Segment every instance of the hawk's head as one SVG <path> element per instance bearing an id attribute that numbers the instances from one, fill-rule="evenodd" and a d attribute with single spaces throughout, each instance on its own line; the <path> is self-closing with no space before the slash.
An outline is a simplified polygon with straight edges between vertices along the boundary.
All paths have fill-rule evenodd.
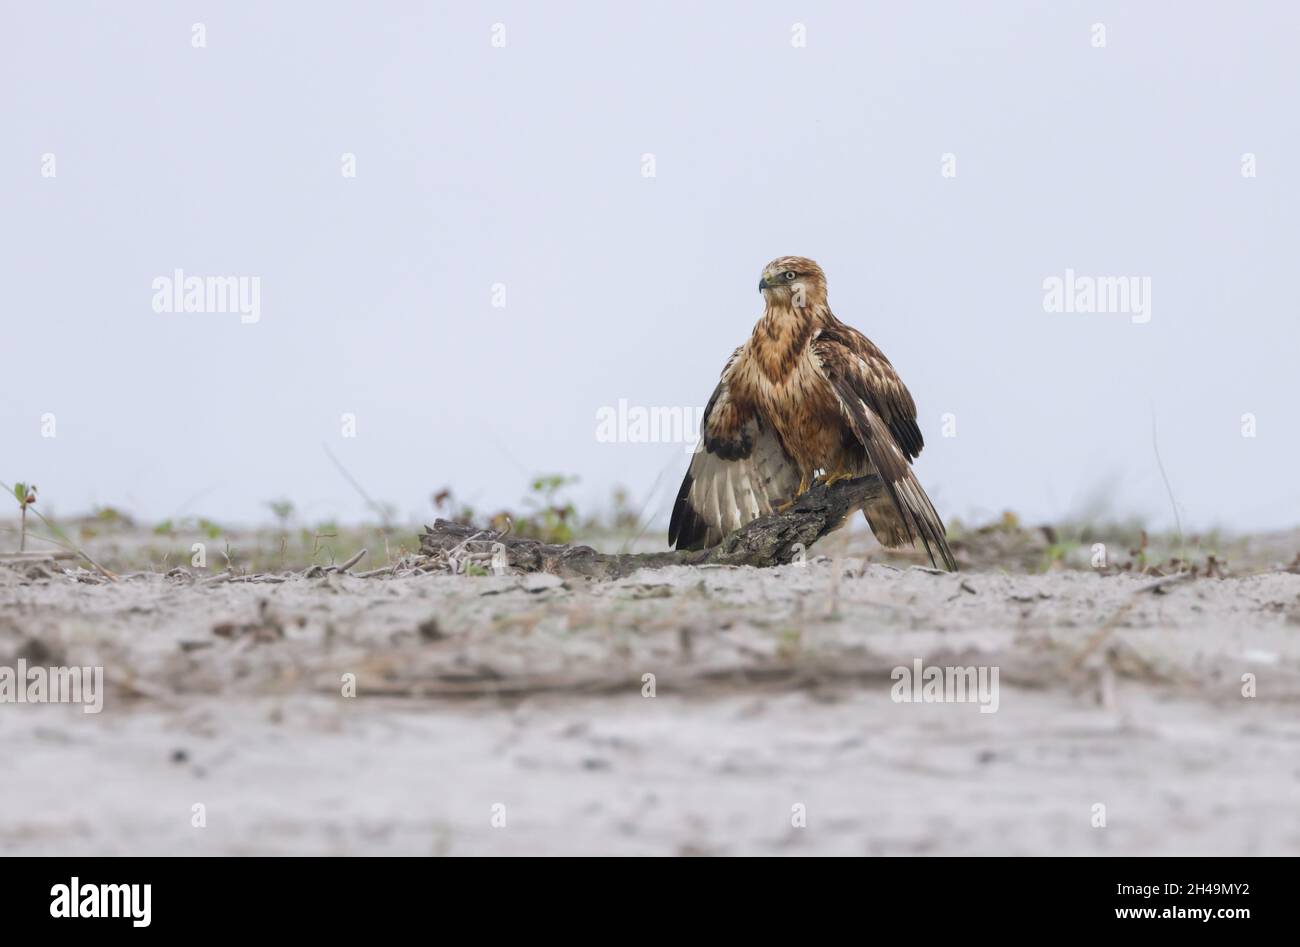
<path id="1" fill-rule="evenodd" d="M 826 297 L 825 275 L 816 262 L 805 257 L 787 256 L 772 260 L 764 269 L 758 288 L 769 303 L 777 303 L 801 308 L 806 305 L 824 302 Z"/>

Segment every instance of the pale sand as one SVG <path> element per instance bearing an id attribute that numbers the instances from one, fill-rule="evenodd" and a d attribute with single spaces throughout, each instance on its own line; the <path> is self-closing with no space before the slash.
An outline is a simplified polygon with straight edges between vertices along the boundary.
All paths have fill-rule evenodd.
<path id="1" fill-rule="evenodd" d="M 272 584 L 205 584 L 148 574 L 101 586 L 0 567 L 0 663 L 103 664 L 110 679 L 101 715 L 72 706 L 0 704 L 5 776 L 0 785 L 0 852 L 23 854 L 1300 854 L 1300 574 L 1193 580 L 1158 594 L 1140 591 L 1150 580 L 1069 572 L 1025 577 L 972 572 L 954 576 L 816 561 L 772 570 L 676 568 L 606 584 L 563 583 L 549 577 L 315 578 Z M 999 667 L 999 710 L 982 714 L 976 705 L 893 703 L 890 670 L 920 657 L 927 664 Z M 357 674 L 357 697 L 341 696 L 343 674 Z M 656 674 L 657 696 L 641 697 L 643 673 Z M 1242 697 L 1242 674 L 1256 674 L 1257 697 Z M 194 804 L 206 807 L 206 828 L 190 826 Z M 1092 827 L 1094 804 L 1106 805 L 1106 827 Z M 806 807 L 806 827 L 791 826 L 794 805 Z M 505 827 L 491 826 L 496 804 L 505 805 Z"/>

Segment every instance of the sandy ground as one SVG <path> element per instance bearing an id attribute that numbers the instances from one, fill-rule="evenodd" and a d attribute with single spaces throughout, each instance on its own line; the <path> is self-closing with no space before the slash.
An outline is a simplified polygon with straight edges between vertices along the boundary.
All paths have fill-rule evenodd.
<path id="1" fill-rule="evenodd" d="M 1300 854 L 1300 575 L 1283 572 L 1232 579 L 1199 578 L 1152 591 L 1150 578 L 1083 573 L 946 575 L 822 557 L 773 570 L 673 568 L 600 585 L 538 576 L 318 577 L 270 583 L 148 572 L 101 584 L 59 571 L 0 567 L 0 663 L 103 665 L 108 681 L 103 713 L 86 715 L 77 705 L 0 704 L 5 777 L 0 784 L 0 851 L 9 854 Z M 890 672 L 919 658 L 926 665 L 998 668 L 998 711 L 983 714 L 975 703 L 895 703 Z M 1256 697 L 1243 697 L 1242 675 L 1255 675 Z M 654 674 L 655 696 L 643 696 L 644 674 Z M 343 696 L 345 675 L 355 675 L 355 696 Z M 1097 803 L 1105 807 L 1105 827 L 1093 826 Z"/>

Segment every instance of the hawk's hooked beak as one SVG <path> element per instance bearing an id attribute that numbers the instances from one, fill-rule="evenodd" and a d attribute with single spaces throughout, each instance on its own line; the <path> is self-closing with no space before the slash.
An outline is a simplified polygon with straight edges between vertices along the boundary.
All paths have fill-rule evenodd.
<path id="1" fill-rule="evenodd" d="M 769 274 L 765 272 L 760 280 L 759 286 L 758 288 L 760 292 L 775 285 L 775 281 L 769 278 Z"/>

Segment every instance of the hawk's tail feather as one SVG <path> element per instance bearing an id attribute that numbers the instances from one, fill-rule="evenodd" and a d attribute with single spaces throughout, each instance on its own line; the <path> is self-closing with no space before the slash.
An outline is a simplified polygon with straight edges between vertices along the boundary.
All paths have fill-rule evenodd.
<path id="1" fill-rule="evenodd" d="M 887 528 L 881 532 L 898 541 L 887 542 L 876 530 L 872 515 L 867 518 L 877 536 L 885 546 L 902 546 L 919 539 L 933 564 L 939 568 L 936 551 L 949 571 L 956 571 L 957 565 L 946 539 L 945 527 L 911 468 L 907 458 L 880 417 L 854 388 L 852 380 L 843 374 L 830 374 L 829 379 L 839 399 L 841 412 L 864 450 L 872 467 L 883 483 L 889 503 L 893 508 L 893 529 Z M 886 519 L 882 504 L 875 504 L 875 519 Z"/>
<path id="2" fill-rule="evenodd" d="M 890 485 L 889 499 L 864 507 L 864 515 L 876 538 L 887 548 L 895 548 L 920 542 L 934 567 L 957 571 L 957 563 L 946 538 L 946 529 L 925 492 L 912 476 Z"/>

